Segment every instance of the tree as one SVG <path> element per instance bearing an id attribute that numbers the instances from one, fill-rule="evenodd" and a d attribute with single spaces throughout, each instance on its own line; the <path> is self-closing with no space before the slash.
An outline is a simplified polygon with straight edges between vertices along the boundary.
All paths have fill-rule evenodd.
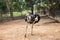
<path id="1" fill-rule="evenodd" d="M 31 9 L 32 15 L 33 13 L 34 5 L 39 3 L 41 1 L 39 0 L 25 0 L 27 4 L 27 7 L 28 5 Z"/>
<path id="2" fill-rule="evenodd" d="M 1 20 L 0 21 L 2 21 L 2 17 L 4 17 L 2 15 L 7 13 L 7 8 L 5 4 L 4 0 L 0 0 L 0 18 Z"/>
<path id="3" fill-rule="evenodd" d="M 49 14 L 53 17 L 55 18 L 56 14 L 55 15 L 55 10 L 56 10 L 59 4 L 59 0 L 49 0 L 49 9 L 50 13 Z"/>
<path id="4" fill-rule="evenodd" d="M 8 8 L 11 18 L 13 19 L 13 1 L 11 0 L 5 0 L 7 8 Z"/>

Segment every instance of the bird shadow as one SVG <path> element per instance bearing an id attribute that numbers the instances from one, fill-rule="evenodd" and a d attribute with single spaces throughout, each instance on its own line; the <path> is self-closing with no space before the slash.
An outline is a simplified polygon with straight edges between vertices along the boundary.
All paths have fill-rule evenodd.
<path id="1" fill-rule="evenodd" d="M 57 20 L 53 21 L 44 23 L 45 24 L 57 23 L 59 24 L 60 22 Z"/>

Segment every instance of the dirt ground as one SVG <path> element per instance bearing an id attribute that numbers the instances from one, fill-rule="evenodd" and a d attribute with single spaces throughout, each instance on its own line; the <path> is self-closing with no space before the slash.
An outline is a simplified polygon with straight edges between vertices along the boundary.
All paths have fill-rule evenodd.
<path id="1" fill-rule="evenodd" d="M 0 40 L 60 40 L 60 23 L 56 23 L 52 20 L 48 19 L 40 19 L 42 20 L 38 23 L 34 25 L 33 33 L 34 35 L 29 34 L 32 32 L 30 32 L 31 30 L 31 25 L 30 23 L 28 29 L 27 34 L 27 38 L 24 37 L 26 30 L 26 22 L 22 19 L 20 20 L 16 20 L 3 23 L 0 24 Z"/>

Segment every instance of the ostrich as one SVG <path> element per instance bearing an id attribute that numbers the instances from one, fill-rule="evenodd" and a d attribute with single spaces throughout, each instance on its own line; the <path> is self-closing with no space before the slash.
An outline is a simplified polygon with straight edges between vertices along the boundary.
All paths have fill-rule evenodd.
<path id="1" fill-rule="evenodd" d="M 27 14 L 25 18 L 25 20 L 27 23 L 25 36 L 26 38 L 27 32 L 28 24 L 32 24 L 31 31 L 31 35 L 34 35 L 32 34 L 33 32 L 33 25 L 39 22 L 40 18 L 40 15 L 38 14 Z"/>

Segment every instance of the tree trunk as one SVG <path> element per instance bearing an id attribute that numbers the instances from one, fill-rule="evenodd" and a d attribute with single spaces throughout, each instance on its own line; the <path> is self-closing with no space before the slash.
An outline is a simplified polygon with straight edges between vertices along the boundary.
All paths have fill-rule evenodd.
<path id="1" fill-rule="evenodd" d="M 11 17 L 13 20 L 13 4 L 12 6 L 13 2 L 12 0 L 4 0 L 6 1 L 6 5 L 9 11 Z"/>
<path id="2" fill-rule="evenodd" d="M 12 19 L 14 19 L 13 16 L 13 4 L 12 6 L 13 2 L 14 1 L 10 0 L 10 4 L 11 3 L 9 7 L 10 7 L 10 15 Z"/>
<path id="3" fill-rule="evenodd" d="M 0 12 L 0 21 L 1 23 L 3 19 L 2 16 L 2 12 Z"/>
<path id="4" fill-rule="evenodd" d="M 50 10 L 50 14 L 54 19 L 56 15 L 55 14 L 55 9 L 52 7 L 51 6 L 49 12 Z"/>
<path id="5" fill-rule="evenodd" d="M 13 10 L 12 7 L 10 7 L 10 15 L 12 19 L 15 19 L 13 18 Z M 11 6 L 11 5 L 10 5 Z"/>
<path id="6" fill-rule="evenodd" d="M 30 14 L 34 14 L 33 10 L 34 12 L 34 5 L 31 5 L 31 11 L 32 13 Z"/>

